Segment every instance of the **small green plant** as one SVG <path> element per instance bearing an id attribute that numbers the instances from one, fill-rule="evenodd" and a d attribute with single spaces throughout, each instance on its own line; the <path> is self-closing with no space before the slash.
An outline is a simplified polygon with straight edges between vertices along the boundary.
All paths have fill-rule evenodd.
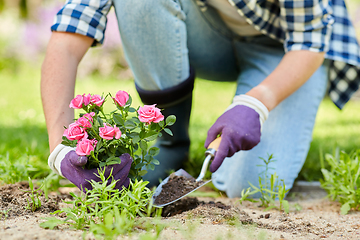
<path id="1" fill-rule="evenodd" d="M 42 195 L 42 191 L 41 188 L 36 189 L 35 190 L 34 185 L 30 177 L 28 177 L 28 181 L 30 190 L 21 190 L 21 191 L 29 193 L 30 199 L 31 200 L 27 199 L 27 201 L 28 205 L 24 208 L 27 210 L 29 209 L 33 212 L 40 208 L 41 206 L 41 200 L 38 198 Z"/>
<path id="2" fill-rule="evenodd" d="M 129 187 L 121 190 L 115 189 L 116 180 L 112 179 L 110 184 L 107 183 L 110 178 L 104 178 L 104 171 L 99 170 L 98 177 L 102 180 L 98 182 L 91 180 L 92 190 L 89 190 L 85 196 L 80 196 L 70 193 L 75 200 L 66 203 L 71 204 L 72 207 L 65 208 L 52 213 L 55 214 L 63 213 L 67 216 L 65 220 L 54 217 L 46 218 L 47 221 L 40 224 L 41 227 L 46 228 L 53 229 L 58 226 L 63 225 L 67 225 L 71 228 L 76 229 L 83 230 L 105 239 L 113 239 L 122 234 L 130 233 L 140 226 L 145 226 L 144 222 L 141 222 L 137 217 L 159 217 L 162 210 L 153 208 L 150 203 L 150 199 L 153 193 L 151 190 L 146 187 L 148 182 L 135 180 L 130 182 Z"/>
<path id="3" fill-rule="evenodd" d="M 329 170 L 325 169 L 324 165 L 324 161 L 323 157 L 320 158 L 322 167 L 321 171 L 323 175 L 324 179 L 320 179 L 321 187 L 326 190 L 330 199 L 334 201 L 339 201 L 341 204 L 341 214 L 347 214 L 351 209 L 360 210 L 360 148 L 348 154 L 343 151 L 336 150 L 333 155 L 329 154 L 325 154 L 325 160 L 330 166 Z"/>
<path id="4" fill-rule="evenodd" d="M 60 183 L 60 179 L 62 179 L 62 177 L 54 172 L 51 172 L 48 176 L 41 180 L 38 180 L 38 182 L 36 182 L 40 184 L 40 187 L 43 191 L 46 200 L 48 200 L 48 196 L 50 191 L 58 191 L 59 187 L 63 186 Z M 68 184 L 71 185 L 72 187 L 72 184 Z"/>
<path id="5" fill-rule="evenodd" d="M 0 213 L 0 220 L 3 219 L 3 226 L 4 224 L 3 229 L 5 229 L 5 223 L 8 216 L 8 212 L 12 209 L 6 209 L 8 210 L 3 209 L 5 210 L 1 210 Z"/>
<path id="6" fill-rule="evenodd" d="M 268 174 L 269 170 L 274 168 L 269 167 L 270 163 L 276 161 L 271 153 L 267 159 L 260 157 L 263 161 L 265 165 L 256 165 L 260 167 L 265 167 L 265 170 L 260 173 L 259 180 L 259 187 L 255 186 L 249 182 L 250 187 L 242 190 L 240 202 L 241 203 L 246 200 L 246 201 L 259 202 L 251 198 L 250 196 L 260 192 L 261 196 L 260 199 L 261 203 L 261 206 L 266 208 L 265 210 L 276 208 L 287 213 L 289 212 L 289 205 L 288 201 L 284 199 L 286 194 L 289 190 L 287 190 L 283 179 L 280 180 L 281 184 L 279 184 L 279 180 L 276 172 L 270 175 Z M 276 206 L 275 201 L 277 198 L 279 201 L 279 207 Z"/>

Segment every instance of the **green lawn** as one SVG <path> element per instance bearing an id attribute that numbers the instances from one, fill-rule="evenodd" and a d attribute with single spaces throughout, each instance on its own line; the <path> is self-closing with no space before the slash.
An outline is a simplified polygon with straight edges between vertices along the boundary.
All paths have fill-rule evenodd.
<path id="1" fill-rule="evenodd" d="M 0 126 L 0 161 L 5 161 L 13 163 L 29 164 L 32 168 L 30 172 L 33 177 L 35 173 L 48 174 L 47 163 L 48 149 L 47 136 L 41 104 L 40 91 L 40 68 L 36 67 L 25 67 L 16 74 L 4 71 L 0 72 L 1 85 L 0 92 L 0 107 L 1 111 Z M 314 132 L 313 140 L 307 161 L 300 175 L 300 179 L 316 180 L 321 177 L 319 160 L 319 149 L 322 148 L 324 152 L 331 152 L 337 147 L 348 152 L 359 147 L 360 139 L 360 102 L 351 102 L 347 104 L 344 110 L 340 111 L 326 98 L 321 105 Z M 195 86 L 193 109 L 190 126 L 190 135 L 192 140 L 191 149 L 191 160 L 187 166 L 189 172 L 195 175 L 199 172 L 204 156 L 204 149 L 203 144 L 205 140 L 207 131 L 210 126 L 229 104 L 235 91 L 235 83 L 225 83 L 211 82 L 197 79 Z M 93 76 L 78 80 L 76 88 L 76 94 L 89 93 L 95 93 L 100 94 L 109 92 L 114 93 L 121 89 L 130 93 L 134 101 L 134 106 L 141 105 L 140 100 L 137 95 L 132 80 L 118 80 L 114 78 L 105 78 Z"/>

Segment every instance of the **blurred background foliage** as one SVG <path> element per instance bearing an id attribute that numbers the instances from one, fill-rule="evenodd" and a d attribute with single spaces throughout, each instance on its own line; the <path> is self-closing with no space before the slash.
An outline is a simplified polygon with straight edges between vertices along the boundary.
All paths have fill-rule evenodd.
<path id="1" fill-rule="evenodd" d="M 0 20 L 1 24 L 0 33 L 0 71 L 10 71 L 14 73 L 18 72 L 23 64 L 27 64 L 39 66 L 43 58 L 49 38 L 51 34 L 50 29 L 55 15 L 66 1 L 54 0 L 0 0 Z M 79 78 L 96 73 L 102 76 L 108 76 L 114 74 L 120 79 L 127 79 L 133 77 L 123 56 L 120 37 L 114 11 L 112 10 L 108 16 L 108 23 L 103 46 L 92 48 L 86 55 L 79 69 Z"/>
<path id="2" fill-rule="evenodd" d="M 0 120 L 0 181 L 11 182 L 21 180 L 27 180 L 27 176 L 36 177 L 46 176 L 50 172 L 47 166 L 47 158 L 49 153 L 45 123 L 41 105 L 40 92 L 40 68 L 51 33 L 50 29 L 55 15 L 65 1 L 55 0 L 0 0 Z M 140 102 L 134 87 L 132 74 L 124 57 L 115 15 L 112 9 L 108 16 L 108 23 L 103 46 L 90 49 L 82 61 L 78 73 L 78 79 L 76 87 L 76 94 L 82 94 L 87 92 L 100 94 L 121 89 L 129 92 L 138 106 Z M 360 96 L 359 92 L 341 112 L 327 98 L 321 103 L 314 130 L 313 139 L 308 157 L 298 179 L 317 180 L 321 177 L 319 157 L 320 149 L 323 153 L 332 152 L 337 148 L 349 152 L 360 147 Z M 193 110 L 190 125 L 190 136 L 192 140 L 190 152 L 190 160 L 187 164 L 186 170 L 195 177 L 199 173 L 204 156 L 204 143 L 208 129 L 229 104 L 235 89 L 235 83 L 217 83 L 198 79 L 195 83 Z M 347 4 L 360 40 L 360 0 L 347 0 Z"/>

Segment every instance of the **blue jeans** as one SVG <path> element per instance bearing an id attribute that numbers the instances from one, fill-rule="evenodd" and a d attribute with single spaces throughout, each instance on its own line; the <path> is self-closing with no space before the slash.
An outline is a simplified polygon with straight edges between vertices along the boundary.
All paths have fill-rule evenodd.
<path id="1" fill-rule="evenodd" d="M 197 77 L 217 81 L 237 81 L 236 95 L 245 93 L 265 79 L 276 67 L 285 53 L 282 44 L 263 35 L 252 37 L 241 37 L 231 32 L 210 6 L 206 12 L 201 12 L 193 0 L 123 0 L 114 2 L 126 59 L 134 74 L 136 84 L 141 88 L 147 90 L 161 90 L 175 86 L 189 77 L 189 66 L 194 67 Z M 263 165 L 261 158 L 265 158 L 272 153 L 276 161 L 269 166 L 273 168 L 269 173 L 276 172 L 280 179 L 284 179 L 287 189 L 291 188 L 306 159 L 312 136 L 312 132 L 318 107 L 325 93 L 327 82 L 327 68 L 324 63 L 304 85 L 270 112 L 269 117 L 264 124 L 260 143 L 251 150 L 238 152 L 232 158 L 226 158 L 221 166 L 212 176 L 214 185 L 220 190 L 225 191 L 229 197 L 240 197 L 242 189 L 249 187 L 248 181 L 258 187 L 258 176 L 265 169 L 256 165 Z"/>

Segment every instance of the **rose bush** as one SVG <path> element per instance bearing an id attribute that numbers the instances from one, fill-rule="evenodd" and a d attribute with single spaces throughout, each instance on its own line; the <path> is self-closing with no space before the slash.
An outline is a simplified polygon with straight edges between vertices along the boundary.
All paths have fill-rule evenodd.
<path id="1" fill-rule="evenodd" d="M 171 129 L 167 128 L 175 123 L 176 117 L 172 115 L 164 119 L 160 109 L 153 105 L 145 105 L 136 109 L 131 106 L 132 100 L 130 95 L 127 92 L 119 90 L 113 98 L 110 93 L 104 97 L 96 94 L 93 95 L 89 94 L 78 95 L 70 102 L 69 107 L 75 109 L 83 109 L 86 113 L 81 113 L 78 119 L 65 128 L 62 144 L 69 146 L 76 147 L 76 153 L 80 156 L 86 156 L 88 161 L 85 167 L 91 169 L 120 163 L 120 156 L 125 153 L 129 153 L 133 160 L 129 175 L 130 179 L 139 179 L 148 171 L 145 169 L 153 169 L 160 163 L 154 157 L 159 153 L 159 149 L 155 147 L 149 147 L 149 142 L 154 140 L 161 135 L 162 130 L 168 134 L 172 135 Z M 103 112 L 103 106 L 108 96 L 111 97 L 116 108 L 115 110 L 108 113 Z"/>

